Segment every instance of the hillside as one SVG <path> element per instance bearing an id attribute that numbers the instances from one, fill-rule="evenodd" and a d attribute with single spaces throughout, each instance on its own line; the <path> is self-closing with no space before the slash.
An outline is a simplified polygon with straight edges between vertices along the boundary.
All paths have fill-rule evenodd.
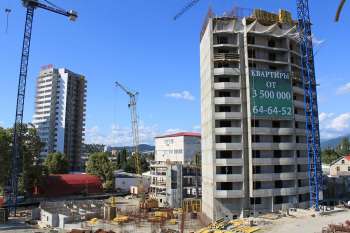
<path id="1" fill-rule="evenodd" d="M 350 135 L 345 135 L 347 136 L 343 136 L 327 140 L 321 140 L 321 148 L 323 149 L 331 147 L 332 148 L 336 147 L 341 141 L 344 137 L 350 137 Z"/>

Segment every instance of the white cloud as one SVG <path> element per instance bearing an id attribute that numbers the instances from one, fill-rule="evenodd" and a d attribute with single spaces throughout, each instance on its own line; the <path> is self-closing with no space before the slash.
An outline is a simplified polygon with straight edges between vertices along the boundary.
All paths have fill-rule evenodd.
<path id="1" fill-rule="evenodd" d="M 4 122 L 0 121 L 0 127 L 3 127 L 4 126 Z"/>
<path id="2" fill-rule="evenodd" d="M 334 116 L 334 113 L 329 113 L 321 112 L 319 115 L 319 120 L 320 124 L 321 124 L 329 119 Z"/>
<path id="3" fill-rule="evenodd" d="M 333 113 L 329 113 L 321 112 L 319 115 L 320 126 L 321 136 L 322 139 L 328 139 L 337 137 L 345 135 L 350 133 L 350 112 L 348 112 L 337 115 Z"/>
<path id="4" fill-rule="evenodd" d="M 174 92 L 165 94 L 166 97 L 174 98 L 177 99 L 181 99 L 191 101 L 195 100 L 195 98 L 190 92 L 185 90 L 186 91 L 178 92 Z"/>
<path id="5" fill-rule="evenodd" d="M 341 86 L 338 88 L 336 93 L 339 95 L 350 93 L 350 82 L 348 83 L 347 83 L 342 86 Z"/>
<path id="6" fill-rule="evenodd" d="M 90 128 L 87 128 L 85 133 L 86 137 L 85 143 L 94 143 L 115 146 L 125 146 L 132 145 L 132 133 L 131 128 L 113 124 L 110 128 L 109 132 L 105 134 L 101 132 L 100 128 L 98 126 L 94 126 Z M 139 130 L 140 144 L 153 144 L 154 140 L 154 137 L 158 135 L 158 127 L 154 125 L 155 126 L 146 126 L 141 122 L 139 126 Z"/>
<path id="7" fill-rule="evenodd" d="M 163 133 L 167 134 L 171 134 L 181 132 L 185 132 L 187 131 L 182 129 L 176 128 L 170 128 L 168 129 Z"/>
<path id="8" fill-rule="evenodd" d="M 329 128 L 333 129 L 339 132 L 342 132 L 344 130 L 349 129 L 350 121 L 350 112 L 348 113 L 344 113 L 338 116 L 332 120 L 330 125 Z"/>

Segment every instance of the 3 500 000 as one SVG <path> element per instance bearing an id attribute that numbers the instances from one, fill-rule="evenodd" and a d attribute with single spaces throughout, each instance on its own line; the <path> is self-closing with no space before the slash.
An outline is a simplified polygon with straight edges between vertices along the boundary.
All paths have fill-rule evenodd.
<path id="1" fill-rule="evenodd" d="M 275 91 L 277 92 L 270 90 L 259 90 L 259 93 L 258 91 L 254 89 L 252 95 L 253 98 L 258 97 L 261 99 L 275 99 L 275 98 L 279 100 L 290 100 L 291 98 L 291 93 L 289 92 L 279 91 Z"/>
<path id="2" fill-rule="evenodd" d="M 292 108 L 290 107 L 280 107 L 282 108 L 277 107 L 269 106 L 265 108 L 263 107 L 265 106 L 256 106 L 254 105 L 252 110 L 254 114 L 258 114 L 258 113 L 271 115 L 279 115 L 279 114 L 283 116 L 291 116 L 292 114 Z"/>

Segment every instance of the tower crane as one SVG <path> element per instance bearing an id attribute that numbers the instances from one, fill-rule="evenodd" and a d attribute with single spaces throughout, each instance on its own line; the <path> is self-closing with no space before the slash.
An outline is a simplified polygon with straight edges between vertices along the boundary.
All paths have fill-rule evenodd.
<path id="1" fill-rule="evenodd" d="M 139 136 L 138 119 L 136 107 L 136 98 L 139 93 L 137 92 L 132 92 L 123 86 L 123 85 L 116 81 L 116 86 L 121 88 L 129 97 L 129 102 L 128 106 L 130 110 L 131 114 L 132 135 L 133 137 L 133 154 L 135 159 L 135 163 L 136 173 L 140 175 L 142 174 L 141 164 L 139 152 L 138 148 L 139 144 Z"/>
<path id="2" fill-rule="evenodd" d="M 319 209 L 320 194 L 322 190 L 322 174 L 320 150 L 320 142 L 318 114 L 317 107 L 316 83 L 313 48 L 312 38 L 311 23 L 309 7 L 309 0 L 296 0 L 298 20 L 299 41 L 301 56 L 301 80 L 303 81 L 304 95 L 304 107 L 306 119 L 306 133 L 307 143 L 308 165 L 308 172 L 310 196 L 310 207 L 312 207 L 318 211 Z M 192 0 L 178 13 L 177 13 L 173 19 L 175 20 L 182 16 L 187 11 L 197 4 L 200 0 Z M 346 0 L 341 0 L 336 17 L 336 22 L 339 18 L 339 15 Z"/>
<path id="3" fill-rule="evenodd" d="M 22 130 L 25 94 L 28 66 L 29 57 L 30 51 L 30 47 L 32 32 L 32 28 L 34 13 L 35 9 L 39 8 L 58 14 L 68 17 L 71 21 L 75 21 L 77 17 L 77 13 L 71 10 L 67 11 L 56 6 L 49 2 L 50 1 L 45 0 L 49 5 L 43 3 L 38 0 L 22 0 L 22 4 L 26 9 L 26 16 L 21 58 L 20 67 L 20 71 L 18 83 L 16 111 L 14 128 L 13 137 L 13 144 L 11 166 L 11 172 L 9 182 L 9 186 L 6 191 L 6 201 L 10 211 L 14 211 L 14 214 L 16 214 L 17 199 L 18 187 L 18 177 L 20 169 L 21 161 L 21 149 L 23 132 Z"/>

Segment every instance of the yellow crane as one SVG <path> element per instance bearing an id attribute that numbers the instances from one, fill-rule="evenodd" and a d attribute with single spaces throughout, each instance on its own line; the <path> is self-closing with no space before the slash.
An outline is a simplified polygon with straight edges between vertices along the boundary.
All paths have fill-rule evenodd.
<path id="1" fill-rule="evenodd" d="M 133 154 L 135 161 L 136 174 L 142 175 L 141 163 L 140 156 L 138 148 L 139 144 L 139 136 L 138 119 L 136 105 L 137 103 L 136 98 L 139 93 L 137 92 L 133 92 L 129 90 L 121 84 L 120 83 L 116 81 L 115 83 L 117 87 L 121 88 L 129 97 L 129 102 L 128 106 L 130 110 L 131 114 L 132 135 L 133 137 Z"/>

